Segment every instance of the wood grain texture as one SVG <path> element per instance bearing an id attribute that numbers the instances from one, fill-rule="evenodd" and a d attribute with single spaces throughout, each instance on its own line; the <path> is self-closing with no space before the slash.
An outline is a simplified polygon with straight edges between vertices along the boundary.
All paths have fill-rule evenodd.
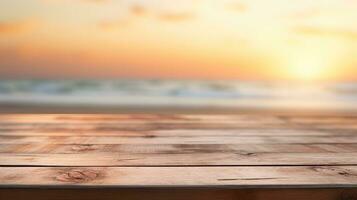
<path id="1" fill-rule="evenodd" d="M 0 179 L 1 185 L 25 185 L 40 186 L 75 185 L 90 186 L 94 185 L 109 186 L 136 187 L 149 187 L 162 186 L 169 187 L 216 186 L 242 188 L 253 186 L 258 186 L 261 188 L 274 186 L 287 187 L 316 187 L 316 185 L 327 187 L 335 186 L 352 185 L 357 182 L 357 166 L 301 166 L 299 167 L 15 167 L 0 167 Z"/>
<path id="2" fill-rule="evenodd" d="M 243 153 L 211 153 L 189 154 L 124 154 L 112 153 L 90 154 L 18 154 L 1 154 L 0 165 L 7 166 L 94 166 L 179 166 L 195 166 L 199 165 L 212 166 L 228 165 L 235 166 L 262 166 L 271 165 L 282 166 L 286 165 L 293 166 L 307 165 L 311 166 L 322 165 L 357 165 L 357 153 L 256 153 L 256 154 L 241 152 Z"/>
<path id="3" fill-rule="evenodd" d="M 0 153 L 35 154 L 96 154 L 101 153 L 136 154 L 146 154 L 152 156 L 156 154 L 187 154 L 196 155 L 204 153 L 220 153 L 250 155 L 255 155 L 258 153 L 357 153 L 357 144 L 354 143 L 350 144 L 138 144 L 134 145 L 130 144 L 55 144 L 29 143 L 27 144 L 0 144 Z"/>
<path id="4" fill-rule="evenodd" d="M 81 136 L 8 136 L 0 136 L 0 144 L 25 144 L 32 143 L 65 144 L 329 144 L 342 143 L 353 144 L 357 143 L 357 136 L 329 136 L 331 137 L 323 136 L 301 136 L 297 137 L 283 136 L 253 136 L 249 137 L 241 136 L 199 136 L 174 136 L 170 137 L 147 135 L 148 136 L 128 137 L 98 136 L 89 136 L 85 137 Z"/>
<path id="5" fill-rule="evenodd" d="M 71 187 L 102 187 L 107 186 L 123 188 L 128 187 L 181 187 L 280 188 L 284 187 L 299 188 L 357 188 L 357 116 L 333 116 L 254 114 L 228 115 L 70 115 L 0 115 L 0 187 L 10 189 L 23 187 L 32 188 L 36 186 Z M 339 189 L 330 195 L 340 194 Z M 9 195 L 0 191 L 0 195 Z"/>

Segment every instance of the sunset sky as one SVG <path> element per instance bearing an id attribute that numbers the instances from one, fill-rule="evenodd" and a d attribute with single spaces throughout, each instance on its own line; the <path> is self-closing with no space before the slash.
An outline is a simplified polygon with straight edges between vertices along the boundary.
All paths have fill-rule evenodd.
<path id="1" fill-rule="evenodd" d="M 305 80 L 331 80 L 346 81 L 357 80 L 357 0 L 174 0 L 0 0 L 0 78 L 60 78 L 155 78 L 200 79 Z"/>

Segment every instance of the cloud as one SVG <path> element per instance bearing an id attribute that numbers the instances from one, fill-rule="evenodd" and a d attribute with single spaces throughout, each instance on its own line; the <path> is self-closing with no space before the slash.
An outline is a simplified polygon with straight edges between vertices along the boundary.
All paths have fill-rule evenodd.
<path id="1" fill-rule="evenodd" d="M 139 5 L 133 5 L 128 8 L 129 12 L 129 14 L 125 17 L 121 19 L 102 20 L 102 21 L 97 24 L 98 28 L 105 30 L 114 30 L 125 27 L 129 26 L 133 21 L 133 17 L 144 17 L 144 15 L 148 13 L 147 9 L 143 6 Z"/>
<path id="2" fill-rule="evenodd" d="M 160 11 L 156 11 L 151 9 L 150 10 L 145 7 L 141 5 L 136 5 L 138 4 L 134 5 L 133 5 L 129 8 L 130 12 L 133 16 L 140 17 L 155 17 L 160 20 L 165 21 L 175 22 L 182 21 L 186 21 L 191 19 L 194 17 L 192 13 L 184 12 Z"/>
<path id="3" fill-rule="evenodd" d="M 235 4 L 231 4 L 226 7 L 231 11 L 233 11 L 241 13 L 248 11 L 248 6 L 246 4 L 240 3 L 233 3 Z"/>
<path id="4" fill-rule="evenodd" d="M 27 31 L 33 28 L 35 23 L 32 21 L 16 21 L 12 22 L 0 22 L 0 34 L 13 34 L 20 33 L 26 31 Z"/>
<path id="5" fill-rule="evenodd" d="M 357 40 L 357 31 L 343 29 L 335 28 L 325 28 L 309 26 L 303 26 L 295 29 L 295 32 L 306 35 L 317 36 L 323 37 L 324 36 L 341 38 L 344 39 Z"/>
<path id="6" fill-rule="evenodd" d="M 166 13 L 162 13 L 158 15 L 157 14 L 158 18 L 159 19 L 163 21 L 174 22 L 179 22 L 192 20 L 194 17 L 195 16 L 191 13 L 185 12 L 187 13 L 172 13 L 168 12 Z"/>
<path id="7" fill-rule="evenodd" d="M 151 9 L 149 9 L 146 7 L 142 5 L 136 4 L 129 6 L 128 10 L 129 12 L 127 16 L 125 16 L 121 19 L 104 20 L 100 22 L 97 24 L 100 29 L 107 30 L 114 30 L 120 28 L 126 27 L 130 25 L 135 22 L 144 18 L 152 20 L 156 20 L 168 22 L 180 22 L 192 20 L 195 17 L 193 13 L 180 11 L 182 12 L 174 11 L 159 11 Z"/>
<path id="8" fill-rule="evenodd" d="M 145 17 L 152 16 L 150 17 L 155 16 L 159 19 L 165 21 L 170 21 L 174 22 L 179 21 L 185 21 L 193 18 L 193 14 L 186 12 L 163 12 L 161 13 L 156 11 L 150 10 L 141 5 L 134 5 L 130 7 L 130 11 L 132 15 L 142 17 L 147 16 Z"/>
<path id="9" fill-rule="evenodd" d="M 148 12 L 146 8 L 144 6 L 138 5 L 134 5 L 130 7 L 130 11 L 131 13 L 132 14 L 136 16 L 141 16 L 147 13 Z"/>

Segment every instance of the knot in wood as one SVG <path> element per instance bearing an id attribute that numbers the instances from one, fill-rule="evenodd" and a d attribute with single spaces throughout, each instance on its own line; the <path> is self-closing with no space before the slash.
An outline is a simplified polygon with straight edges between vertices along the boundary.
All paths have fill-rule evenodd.
<path id="1" fill-rule="evenodd" d="M 348 177 L 354 177 L 357 175 L 351 172 L 351 171 L 347 169 L 343 169 L 336 167 L 331 167 L 327 166 L 325 167 L 319 166 L 315 166 L 310 168 L 313 169 L 311 170 L 318 172 L 326 174 L 337 175 Z"/>
<path id="2" fill-rule="evenodd" d="M 248 156 L 256 156 L 256 153 L 243 151 L 239 151 L 235 154 L 239 155 Z"/>
<path id="3" fill-rule="evenodd" d="M 98 171 L 86 169 L 70 169 L 70 170 L 60 173 L 56 178 L 56 180 L 63 182 L 82 183 L 92 181 L 98 178 L 100 174 Z"/>

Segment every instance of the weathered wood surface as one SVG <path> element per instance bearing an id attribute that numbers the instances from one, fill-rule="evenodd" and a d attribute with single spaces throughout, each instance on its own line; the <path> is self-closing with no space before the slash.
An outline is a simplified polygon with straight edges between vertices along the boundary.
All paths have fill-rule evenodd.
<path id="1" fill-rule="evenodd" d="M 81 186 L 102 187 L 106 186 L 125 187 L 209 187 L 207 186 L 242 188 L 246 187 L 269 188 L 280 187 L 319 188 L 323 187 L 334 188 L 346 187 L 351 188 L 357 187 L 357 116 L 265 115 L 252 114 L 230 115 L 15 115 L 5 115 L 0 115 L 0 187 L 9 189 L 19 187 L 44 186 L 58 187 Z"/>
<path id="2" fill-rule="evenodd" d="M 17 186 L 25 185 L 56 186 L 60 185 L 95 186 L 99 185 L 104 186 L 143 187 L 147 186 L 156 187 L 173 187 L 202 186 L 206 187 L 215 186 L 229 186 L 232 188 L 244 188 L 253 186 L 263 188 L 274 186 L 285 187 L 309 187 L 339 185 L 338 187 L 349 186 L 356 183 L 357 166 L 307 166 L 277 167 L 273 167 L 74 167 L 25 167 L 27 168 L 19 167 L 4 167 L 0 168 L 0 179 L 3 184 Z"/>

